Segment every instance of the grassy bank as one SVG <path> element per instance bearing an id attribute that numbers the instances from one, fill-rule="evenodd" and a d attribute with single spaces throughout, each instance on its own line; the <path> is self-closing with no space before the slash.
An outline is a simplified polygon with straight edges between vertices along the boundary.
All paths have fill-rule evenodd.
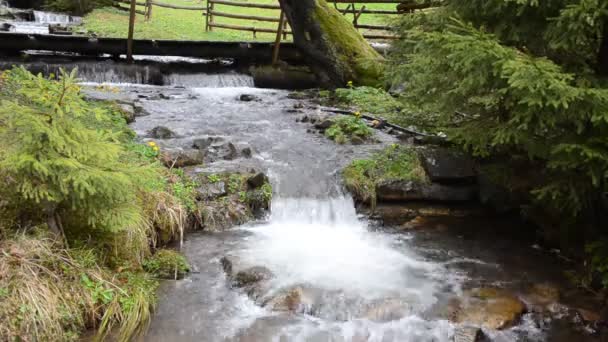
<path id="1" fill-rule="evenodd" d="M 249 32 L 216 28 L 209 32 L 205 32 L 205 18 L 200 11 L 170 9 L 154 6 L 151 21 L 145 22 L 143 15 L 137 15 L 135 30 L 135 38 L 144 39 L 206 40 L 215 41 L 271 41 L 275 40 L 275 35 L 267 33 L 258 33 L 256 38 Z M 128 12 L 109 7 L 97 9 L 85 16 L 83 28 L 104 37 L 116 37 L 123 38 L 127 36 L 128 30 Z M 216 11 L 233 14 L 273 17 L 279 18 L 279 10 L 270 10 L 220 5 L 215 6 Z M 233 19 L 234 18 L 215 17 L 214 21 L 219 24 L 225 24 L 249 27 L 276 29 L 278 23 Z M 391 17 L 386 15 L 363 15 L 359 21 L 363 24 L 384 25 Z M 206 1 L 178 0 L 163 0 L 164 3 L 188 6 L 206 6 Z M 394 10 L 395 6 L 391 4 L 370 4 L 365 7 L 371 9 L 383 9 Z M 273 0 L 256 0 L 256 3 L 277 5 L 279 1 Z M 346 7 L 340 4 L 340 8 Z M 143 6 L 138 8 L 143 10 Z M 347 17 L 352 18 L 352 14 Z"/>

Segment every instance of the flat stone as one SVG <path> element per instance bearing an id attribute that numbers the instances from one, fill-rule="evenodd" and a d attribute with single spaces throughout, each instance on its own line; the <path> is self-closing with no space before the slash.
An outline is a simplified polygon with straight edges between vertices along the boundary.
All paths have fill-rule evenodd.
<path id="1" fill-rule="evenodd" d="M 517 323 L 521 317 L 526 311 L 526 307 L 522 301 L 508 291 L 496 288 L 478 288 L 466 292 L 467 297 L 458 315 L 455 319 L 457 323 L 466 323 L 482 327 L 486 329 L 499 330 L 511 327 Z"/>
<path id="2" fill-rule="evenodd" d="M 424 183 L 416 181 L 388 180 L 379 183 L 376 187 L 377 198 L 379 201 L 396 202 L 419 201 L 461 202 L 477 201 L 478 193 L 477 187 L 468 185 L 449 186 L 433 183 Z"/>
<path id="3" fill-rule="evenodd" d="M 473 160 L 461 153 L 454 152 L 446 149 L 429 149 L 421 153 L 420 158 L 423 167 L 431 181 L 439 183 L 448 184 L 466 183 L 468 184 L 475 183 L 477 176 L 476 166 Z"/>

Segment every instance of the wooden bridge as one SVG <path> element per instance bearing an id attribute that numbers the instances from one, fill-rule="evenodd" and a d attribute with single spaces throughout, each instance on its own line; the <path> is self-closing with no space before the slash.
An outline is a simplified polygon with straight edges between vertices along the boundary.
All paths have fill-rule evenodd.
<path id="1" fill-rule="evenodd" d="M 210 59 L 221 58 L 249 61 L 268 62 L 272 60 L 274 43 L 254 42 L 230 42 L 196 41 L 156 40 L 133 40 L 133 55 L 166 56 L 177 56 Z M 0 33 L 0 53 L 13 54 L 28 50 L 68 53 L 75 53 L 83 55 L 99 56 L 105 54 L 113 56 L 127 55 L 127 39 L 113 38 L 95 38 L 83 36 L 46 35 L 38 34 L 10 33 Z M 280 59 L 293 64 L 301 64 L 304 60 L 292 43 L 281 43 Z"/>

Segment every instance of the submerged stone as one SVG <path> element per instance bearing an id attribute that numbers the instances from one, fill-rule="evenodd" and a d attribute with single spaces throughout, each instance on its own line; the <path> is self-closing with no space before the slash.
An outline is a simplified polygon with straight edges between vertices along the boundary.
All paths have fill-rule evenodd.
<path id="1" fill-rule="evenodd" d="M 241 288 L 249 286 L 261 281 L 270 279 L 273 277 L 273 273 L 267 268 L 263 266 L 256 266 L 240 271 L 235 275 L 234 280 L 234 286 Z"/>
<path id="2" fill-rule="evenodd" d="M 516 324 L 520 318 L 526 311 L 526 307 L 522 301 L 514 295 L 505 290 L 496 288 L 479 288 L 468 291 L 467 296 L 461 304 L 462 309 L 458 313 L 454 320 L 458 323 L 468 323 L 488 329 L 499 330 L 508 328 Z"/>
<path id="3" fill-rule="evenodd" d="M 175 137 L 175 133 L 168 128 L 164 126 L 158 126 L 154 128 L 149 132 L 149 136 L 156 139 L 169 139 Z"/>

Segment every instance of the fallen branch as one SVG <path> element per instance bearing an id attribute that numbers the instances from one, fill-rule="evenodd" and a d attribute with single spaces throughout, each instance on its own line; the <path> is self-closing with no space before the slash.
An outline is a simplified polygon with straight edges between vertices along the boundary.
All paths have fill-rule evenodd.
<path id="1" fill-rule="evenodd" d="M 396 125 L 392 124 L 381 118 L 374 117 L 366 114 L 362 114 L 361 118 L 371 121 L 378 121 L 384 123 L 384 125 L 402 133 L 426 137 L 436 137 L 435 135 L 419 132 Z M 339 114 L 350 115 L 355 116 L 355 112 L 347 110 L 331 107 L 325 107 L 323 106 L 319 108 L 323 111 Z"/>

